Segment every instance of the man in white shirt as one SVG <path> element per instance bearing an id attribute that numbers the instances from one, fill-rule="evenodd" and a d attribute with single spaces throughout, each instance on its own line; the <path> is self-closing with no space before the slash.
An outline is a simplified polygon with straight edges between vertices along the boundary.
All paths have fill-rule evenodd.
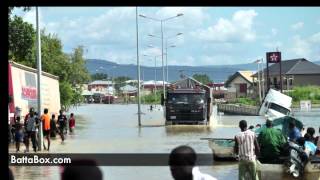
<path id="1" fill-rule="evenodd" d="M 198 167 L 195 167 L 195 165 L 197 157 L 195 152 L 191 147 L 187 146 L 179 146 L 172 150 L 169 159 L 170 170 L 172 175 L 175 180 L 215 180 L 217 179 L 207 174 L 201 173 Z"/>
<path id="2" fill-rule="evenodd" d="M 261 152 L 260 151 L 257 139 L 255 135 L 255 133 L 250 130 L 247 129 L 247 123 L 244 119 L 239 122 L 239 126 L 241 130 L 241 132 L 237 135 L 235 137 L 235 145 L 234 152 L 239 155 L 239 180 L 246 180 L 248 175 L 250 176 L 251 180 L 258 180 L 258 176 L 256 170 L 256 153 L 257 155 Z"/>

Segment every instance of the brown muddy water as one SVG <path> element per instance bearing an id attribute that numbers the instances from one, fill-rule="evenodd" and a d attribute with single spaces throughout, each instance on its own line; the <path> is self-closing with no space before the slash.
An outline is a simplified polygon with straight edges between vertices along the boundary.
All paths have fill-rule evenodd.
<path id="1" fill-rule="evenodd" d="M 240 119 L 244 119 L 248 121 L 248 125 L 254 125 L 265 122 L 262 117 L 254 116 L 233 116 L 221 115 L 216 117 L 219 125 L 215 127 L 195 126 L 164 126 L 163 112 L 160 106 L 151 112 L 148 110 L 149 106 L 142 106 L 143 115 L 142 116 L 142 128 L 138 128 L 137 111 L 137 105 L 119 105 L 97 104 L 88 104 L 69 110 L 75 114 L 77 119 L 75 134 L 68 136 L 64 144 L 60 144 L 60 138 L 54 141 L 52 152 L 67 153 L 168 153 L 177 146 L 182 145 L 188 145 L 192 147 L 199 153 L 211 153 L 207 141 L 199 139 L 206 137 L 219 137 L 232 138 L 239 130 L 237 126 Z M 101 167 L 105 180 L 139 180 L 143 179 L 156 180 L 172 179 L 169 168 L 164 166 L 160 167 L 111 167 L 106 166 Z M 34 167 L 17 167 L 11 167 L 16 180 L 43 180 L 56 180 L 60 179 L 60 171 L 59 167 L 52 166 Z M 213 162 L 213 166 L 201 166 L 200 171 L 210 174 L 218 179 L 238 179 L 238 168 L 237 163 L 223 162 Z M 314 109 L 308 112 L 303 112 L 295 111 L 294 115 L 304 123 L 307 127 L 311 126 L 318 129 L 320 124 L 320 109 Z M 275 176 L 271 179 L 283 179 L 284 177 Z M 21 149 L 24 150 L 24 145 Z"/>

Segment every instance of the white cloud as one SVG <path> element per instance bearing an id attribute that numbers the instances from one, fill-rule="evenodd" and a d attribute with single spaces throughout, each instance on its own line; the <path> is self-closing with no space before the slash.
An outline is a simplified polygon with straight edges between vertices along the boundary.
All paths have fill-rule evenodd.
<path id="1" fill-rule="evenodd" d="M 278 31 L 276 28 L 272 28 L 271 31 L 272 35 L 275 36 L 277 35 Z"/>
<path id="2" fill-rule="evenodd" d="M 212 26 L 211 26 L 206 29 L 199 29 L 196 31 L 191 33 L 194 37 L 198 37 L 201 40 L 217 42 L 250 42 L 255 40 L 256 38 L 256 34 L 254 29 L 253 28 L 253 22 L 254 18 L 258 15 L 254 10 L 240 10 L 236 12 L 233 15 L 232 19 L 230 20 L 224 18 L 220 18 L 217 23 Z"/>
<path id="3" fill-rule="evenodd" d="M 210 17 L 205 13 L 205 9 L 207 8 L 201 7 L 163 7 L 156 12 L 156 17 L 162 18 L 166 18 L 175 16 L 180 13 L 181 13 L 184 15 L 175 19 L 178 21 L 179 20 L 180 22 L 182 21 L 184 26 L 190 26 L 195 27 L 201 25 L 204 21 L 208 19 Z M 175 26 L 179 26 L 180 23 L 179 24 L 175 24 Z M 173 18 L 172 20 L 169 21 L 173 21 Z"/>
<path id="4" fill-rule="evenodd" d="M 298 22 L 296 23 L 292 25 L 291 24 L 291 29 L 295 30 L 299 30 L 299 29 L 303 28 L 304 24 L 303 22 Z"/>
<path id="5" fill-rule="evenodd" d="M 292 45 L 289 49 L 289 53 L 293 54 L 293 55 L 311 60 L 311 61 L 318 60 L 320 59 L 320 32 L 318 32 L 308 37 L 302 37 L 299 35 L 294 36 L 291 41 L 292 41 Z"/>
<path id="6" fill-rule="evenodd" d="M 271 50 L 272 49 L 281 48 L 283 45 L 284 44 L 280 41 L 272 41 L 274 42 L 269 42 L 263 43 L 263 46 Z"/>
<path id="7" fill-rule="evenodd" d="M 314 43 L 318 43 L 318 46 L 320 46 L 320 32 L 314 34 L 310 37 L 310 41 Z"/>

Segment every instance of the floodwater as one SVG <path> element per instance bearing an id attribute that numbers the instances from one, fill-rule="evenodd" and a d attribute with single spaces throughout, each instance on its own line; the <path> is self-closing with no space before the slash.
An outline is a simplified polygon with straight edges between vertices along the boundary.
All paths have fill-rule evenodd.
<path id="1" fill-rule="evenodd" d="M 69 110 L 75 114 L 77 121 L 75 135 L 68 136 L 64 144 L 60 144 L 60 139 L 54 140 L 51 152 L 68 153 L 169 153 L 174 148 L 180 145 L 188 145 L 192 147 L 199 153 L 211 153 L 207 141 L 199 139 L 201 138 L 210 137 L 233 138 L 236 133 L 239 132 L 238 125 L 239 120 L 244 119 L 248 121 L 248 125 L 254 125 L 265 122 L 262 117 L 252 116 L 227 116 L 225 115 L 217 116 L 218 126 L 214 127 L 202 126 L 188 126 L 184 125 L 172 126 L 164 126 L 163 112 L 159 105 L 151 112 L 148 110 L 149 106 L 142 106 L 143 115 L 142 116 L 142 128 L 138 128 L 137 105 L 119 105 L 97 104 L 88 104 Z M 139 180 L 143 179 L 156 180 L 172 179 L 169 168 L 164 166 L 158 167 L 122 167 L 124 166 L 112 167 L 105 166 L 101 168 L 105 179 L 112 180 L 121 180 L 128 179 Z M 49 179 L 56 180 L 60 179 L 60 171 L 59 167 L 49 166 L 43 167 L 11 167 L 16 179 L 33 180 Z M 210 174 L 218 179 L 238 179 L 238 169 L 237 163 L 223 162 L 213 162 L 213 166 L 200 166 L 202 172 Z M 318 129 L 320 122 L 320 109 L 314 109 L 308 112 L 294 112 L 295 116 L 303 122 L 307 127 L 311 126 Z"/>

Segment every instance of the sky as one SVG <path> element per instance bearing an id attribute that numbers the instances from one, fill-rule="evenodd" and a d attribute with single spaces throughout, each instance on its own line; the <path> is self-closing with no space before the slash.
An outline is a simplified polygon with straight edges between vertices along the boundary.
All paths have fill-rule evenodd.
<path id="1" fill-rule="evenodd" d="M 212 65 L 222 65 L 251 63 L 258 59 L 265 58 L 267 52 L 278 50 L 282 52 L 282 59 L 305 58 L 310 61 L 320 61 L 320 7 L 138 7 L 138 14 L 157 19 L 164 19 L 176 16 L 181 12 L 183 16 L 176 17 L 163 22 L 164 54 L 167 46 L 167 57 L 168 65 L 185 65 L 189 66 Z M 69 53 L 77 46 L 82 45 L 85 49 L 85 58 L 92 59 L 102 59 L 122 64 L 136 64 L 136 7 L 40 7 L 40 27 L 45 28 L 46 32 L 57 34 L 62 42 L 64 52 Z M 154 56 L 158 56 L 157 63 L 161 63 L 161 21 L 156 21 L 138 16 L 139 52 L 140 64 L 150 66 L 154 66 Z M 28 12 L 15 8 L 14 14 L 22 16 L 24 20 L 35 25 L 35 7 Z M 183 34 L 177 36 L 178 32 Z"/>

